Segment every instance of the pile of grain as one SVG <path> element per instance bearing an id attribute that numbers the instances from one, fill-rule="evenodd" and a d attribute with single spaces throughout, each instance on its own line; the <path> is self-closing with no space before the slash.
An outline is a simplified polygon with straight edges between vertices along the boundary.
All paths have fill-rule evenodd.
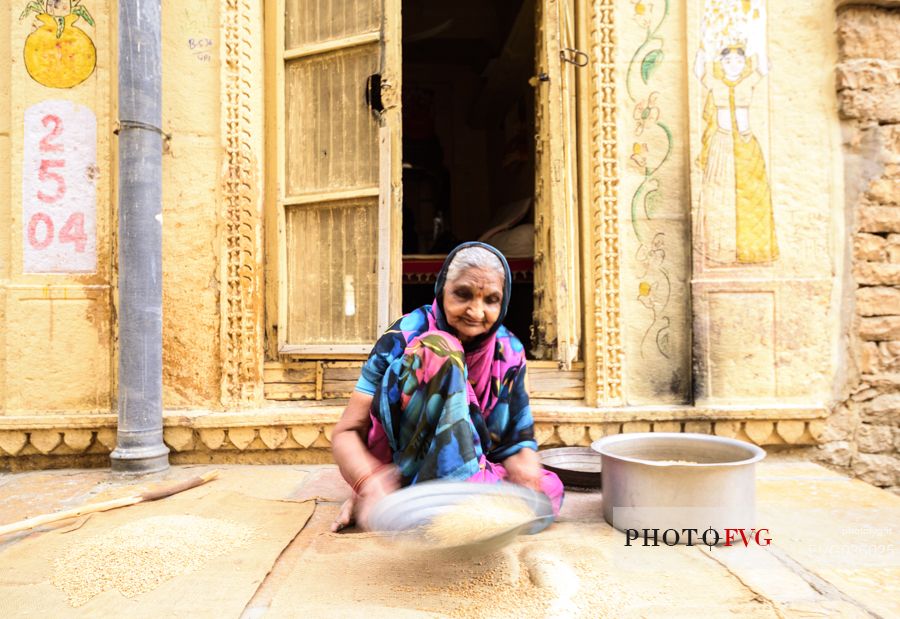
<path id="1" fill-rule="evenodd" d="M 186 515 L 149 517 L 123 525 L 74 545 L 62 556 L 55 561 L 53 584 L 65 593 L 71 606 L 78 607 L 104 591 L 115 589 L 125 596 L 130 597 L 152 590 L 173 577 L 195 571 L 210 560 L 247 544 L 256 532 L 239 524 L 217 519 Z"/>
<path id="2" fill-rule="evenodd" d="M 439 548 L 450 548 L 485 540 L 524 524 L 535 518 L 535 512 L 522 498 L 499 495 L 478 495 L 457 504 L 435 517 L 423 530 L 424 538 L 430 543 Z"/>
<path id="3" fill-rule="evenodd" d="M 514 617 L 518 619 L 542 619 L 547 616 L 548 600 L 543 591 L 531 581 L 527 570 L 521 570 L 511 584 L 507 579 L 508 573 L 502 570 L 493 570 L 455 586 L 451 585 L 444 589 L 444 593 L 453 595 L 462 602 L 456 607 L 443 610 L 451 619 L 494 619 L 498 617 Z"/>
<path id="4" fill-rule="evenodd" d="M 454 570 L 445 565 L 424 565 L 416 571 L 418 581 L 414 584 L 395 585 L 391 588 L 402 596 L 416 596 L 396 605 L 455 619 L 495 619 L 499 617 L 514 617 L 518 619 L 597 619 L 626 616 L 633 610 L 627 600 L 624 589 L 602 560 L 591 558 L 572 563 L 569 558 L 584 554 L 585 546 L 580 544 L 572 547 L 555 540 L 547 544 L 538 542 L 536 538 L 526 543 L 518 543 L 481 561 L 456 565 Z"/>
<path id="5" fill-rule="evenodd" d="M 404 604 L 404 607 L 413 607 L 417 610 L 455 619 L 494 619 L 498 617 L 514 617 L 518 619 L 544 619 L 549 601 L 542 590 L 532 581 L 527 566 L 523 566 L 518 558 L 519 551 L 511 547 L 476 562 L 448 564 L 442 563 L 423 564 L 417 571 L 418 579 L 415 584 L 399 584 L 392 587 L 394 591 L 407 595 L 413 595 L 414 604 Z"/>

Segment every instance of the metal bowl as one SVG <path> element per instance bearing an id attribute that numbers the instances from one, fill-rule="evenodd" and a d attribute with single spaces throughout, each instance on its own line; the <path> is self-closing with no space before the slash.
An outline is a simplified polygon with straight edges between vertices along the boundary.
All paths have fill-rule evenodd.
<path id="1" fill-rule="evenodd" d="M 701 434 L 681 433 L 634 433 L 606 437 L 593 443 L 592 448 L 602 456 L 603 512 L 606 521 L 619 530 L 668 529 L 696 529 L 701 532 L 709 528 L 716 530 L 724 542 L 724 528 L 749 528 L 755 526 L 755 463 L 765 458 L 765 452 L 756 445 L 732 439 Z M 688 543 L 681 534 L 679 542 Z"/>
<path id="2" fill-rule="evenodd" d="M 491 536 L 465 541 L 452 548 L 443 547 L 439 550 L 448 558 L 459 559 L 469 559 L 495 551 L 512 542 L 520 534 L 534 535 L 552 524 L 554 517 L 550 500 L 544 494 L 512 483 L 504 482 L 490 484 L 436 480 L 408 486 L 382 498 L 373 508 L 369 516 L 369 525 L 372 530 L 389 534 L 407 542 L 421 541 L 422 529 L 437 516 L 450 510 L 458 504 L 480 495 L 490 495 L 520 498 L 534 511 L 534 518 L 522 524 Z M 432 550 L 427 546 L 421 546 L 421 550 Z"/>
<path id="3" fill-rule="evenodd" d="M 591 488 L 600 488 L 602 484 L 601 474 L 602 456 L 589 447 L 564 447 L 539 451 L 538 454 L 545 469 L 556 474 L 566 487 Z"/>

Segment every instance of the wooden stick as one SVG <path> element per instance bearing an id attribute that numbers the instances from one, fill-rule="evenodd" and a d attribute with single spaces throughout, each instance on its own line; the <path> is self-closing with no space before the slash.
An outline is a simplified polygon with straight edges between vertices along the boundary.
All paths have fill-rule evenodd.
<path id="1" fill-rule="evenodd" d="M 48 514 L 40 515 L 6 525 L 0 526 L 0 536 L 29 529 L 54 522 L 73 518 L 92 513 L 102 512 L 143 502 L 157 500 L 201 485 L 218 477 L 220 471 L 214 470 L 206 473 L 153 490 L 130 496 L 96 503 L 92 503 L 79 507 Z"/>

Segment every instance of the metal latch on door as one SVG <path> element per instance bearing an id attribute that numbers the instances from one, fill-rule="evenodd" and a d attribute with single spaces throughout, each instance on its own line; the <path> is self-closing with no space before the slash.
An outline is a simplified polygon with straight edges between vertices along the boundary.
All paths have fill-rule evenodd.
<path id="1" fill-rule="evenodd" d="M 567 47 L 560 50 L 560 58 L 563 62 L 567 62 L 580 68 L 588 65 L 590 58 L 587 53 L 576 48 Z M 542 72 L 536 76 L 532 76 L 528 81 L 532 87 L 536 87 L 542 82 L 549 82 L 551 77 L 546 73 Z"/>
<path id="2" fill-rule="evenodd" d="M 578 67 L 586 67 L 589 61 L 589 56 L 587 53 L 575 48 L 567 47 L 560 50 L 560 57 L 562 61 L 570 63 Z"/>

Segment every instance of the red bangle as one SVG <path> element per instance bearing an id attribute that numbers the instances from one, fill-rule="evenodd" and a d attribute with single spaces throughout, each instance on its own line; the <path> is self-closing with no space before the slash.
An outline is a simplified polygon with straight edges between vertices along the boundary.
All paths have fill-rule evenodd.
<path id="1" fill-rule="evenodd" d="M 354 495 L 358 495 L 361 489 L 362 485 L 378 472 L 385 468 L 389 464 L 383 463 L 373 469 L 356 480 L 352 487 L 352 491 Z"/>

